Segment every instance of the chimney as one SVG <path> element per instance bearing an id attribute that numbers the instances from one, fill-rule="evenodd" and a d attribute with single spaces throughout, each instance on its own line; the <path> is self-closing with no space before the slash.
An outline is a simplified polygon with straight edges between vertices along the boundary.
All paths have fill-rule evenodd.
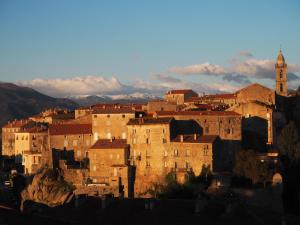
<path id="1" fill-rule="evenodd" d="M 194 137 L 195 142 L 197 139 L 197 134 L 195 132 Z"/>
<path id="2" fill-rule="evenodd" d="M 180 142 L 183 142 L 183 135 L 180 135 Z"/>

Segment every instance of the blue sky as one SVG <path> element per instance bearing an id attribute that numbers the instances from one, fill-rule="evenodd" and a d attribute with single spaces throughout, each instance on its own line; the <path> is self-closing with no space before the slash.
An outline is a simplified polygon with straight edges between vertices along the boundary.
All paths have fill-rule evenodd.
<path id="1" fill-rule="evenodd" d="M 203 83 L 208 85 L 212 83 L 237 86 L 241 84 L 225 81 L 222 76 L 200 73 L 191 74 L 170 70 L 175 67 L 184 67 L 206 63 L 223 67 L 238 74 L 242 71 L 233 69 L 232 60 L 237 59 L 244 62 L 250 59 L 257 60 L 258 65 L 261 60 L 274 60 L 281 45 L 288 64 L 295 64 L 290 71 L 299 76 L 300 54 L 300 31 L 299 27 L 300 15 L 300 1 L 254 0 L 199 1 L 183 0 L 122 0 L 93 1 L 59 0 L 14 0 L 0 0 L 0 80 L 13 82 L 22 81 L 29 82 L 37 78 L 48 80 L 57 79 L 73 79 L 74 77 L 99 76 L 109 80 L 114 76 L 124 85 L 136 85 L 137 80 L 151 83 L 162 83 L 155 75 L 161 74 L 165 77 L 180 79 L 182 84 Z M 268 80 L 260 78 L 257 74 L 253 76 L 246 72 L 246 76 L 253 82 L 257 80 L 262 83 L 269 84 Z"/>

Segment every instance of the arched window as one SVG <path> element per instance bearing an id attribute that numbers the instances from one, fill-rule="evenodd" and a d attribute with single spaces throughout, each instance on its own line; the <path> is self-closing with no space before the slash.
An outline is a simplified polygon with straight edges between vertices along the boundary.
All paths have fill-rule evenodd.
<path id="1" fill-rule="evenodd" d="M 283 84 L 281 82 L 280 87 L 280 92 L 283 92 Z"/>

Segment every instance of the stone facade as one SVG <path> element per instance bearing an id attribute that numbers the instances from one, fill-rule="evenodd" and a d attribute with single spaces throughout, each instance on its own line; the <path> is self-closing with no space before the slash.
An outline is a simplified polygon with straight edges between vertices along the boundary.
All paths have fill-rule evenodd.
<path id="1" fill-rule="evenodd" d="M 256 83 L 254 83 L 236 92 L 237 99 L 237 103 L 244 103 L 256 101 L 257 102 L 263 103 L 263 104 L 272 106 L 276 104 L 275 100 L 275 91 L 264 86 L 260 84 Z"/>
<path id="2" fill-rule="evenodd" d="M 131 145 L 130 152 L 130 157 L 132 165 L 136 168 L 134 188 L 135 196 L 144 196 L 154 183 L 164 183 L 165 176 L 170 172 L 175 172 L 179 181 L 183 182 L 187 173 L 192 171 L 197 175 L 199 175 L 201 171 L 202 165 L 210 165 L 213 172 L 214 170 L 213 152 L 217 156 L 219 151 L 221 151 L 217 144 L 217 136 L 203 136 L 199 134 L 187 135 L 177 135 L 176 121 L 172 118 L 167 117 L 165 118 L 153 118 L 131 119 L 128 124 L 128 136 L 127 143 Z"/>
<path id="3" fill-rule="evenodd" d="M 287 64 L 285 63 L 285 59 L 283 55 L 281 49 L 280 51 L 275 65 L 276 81 L 276 94 L 281 95 L 279 96 L 284 96 L 286 97 L 288 93 L 287 76 Z"/>
<path id="4" fill-rule="evenodd" d="M 89 149 L 90 171 L 89 175 L 93 182 L 95 184 L 107 187 L 115 187 L 119 189 L 121 194 L 125 197 L 132 197 L 132 184 L 133 180 L 131 167 L 129 163 L 130 146 L 126 142 L 126 140 L 122 139 L 100 139 Z"/>
<path id="5" fill-rule="evenodd" d="M 130 118 L 135 118 L 136 114 L 136 112 L 131 109 L 95 109 L 92 114 L 92 129 L 94 137 L 94 142 L 98 140 L 99 139 L 108 139 L 112 138 L 121 139 L 126 139 L 127 137 L 127 129 L 126 125 Z"/>
<path id="6" fill-rule="evenodd" d="M 88 150 L 91 146 L 93 141 L 92 132 L 92 128 L 91 124 L 54 124 L 49 126 L 49 150 L 48 157 L 46 156 L 48 159 L 46 163 L 53 166 L 52 155 L 52 149 L 57 149 L 62 150 L 73 151 L 75 160 L 80 161 L 88 157 Z"/>
<path id="7" fill-rule="evenodd" d="M 166 101 L 176 103 L 178 105 L 183 105 L 189 98 L 194 97 L 198 97 L 198 94 L 192 90 L 188 89 L 184 90 L 172 90 L 167 92 L 164 97 Z"/>
<path id="8" fill-rule="evenodd" d="M 37 168 L 41 161 L 41 154 L 43 151 L 47 151 L 48 148 L 47 127 L 43 126 L 37 126 L 15 133 L 15 144 L 14 148 L 15 154 L 15 163 L 24 165 L 24 173 L 29 174 L 35 172 Z"/>
<path id="9" fill-rule="evenodd" d="M 11 157 L 15 155 L 15 133 L 22 131 L 24 128 L 33 126 L 34 124 L 34 122 L 30 120 L 15 120 L 13 121 L 8 123 L 2 127 L 2 150 L 1 154 L 4 156 L 6 156 Z"/>
<path id="10" fill-rule="evenodd" d="M 177 111 L 178 107 L 176 103 L 167 101 L 165 100 L 152 100 L 148 102 L 147 107 L 147 112 L 150 113 L 154 113 L 156 111 Z"/>

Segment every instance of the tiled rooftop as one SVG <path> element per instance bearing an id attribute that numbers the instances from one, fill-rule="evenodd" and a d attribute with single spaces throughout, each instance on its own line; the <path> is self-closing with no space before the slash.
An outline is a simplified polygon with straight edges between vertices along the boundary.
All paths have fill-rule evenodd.
<path id="1" fill-rule="evenodd" d="M 183 89 L 181 90 L 171 90 L 166 93 L 167 94 L 186 94 L 194 91 L 190 89 Z"/>
<path id="2" fill-rule="evenodd" d="M 203 115 L 210 116 L 239 116 L 241 115 L 237 113 L 232 111 L 158 111 L 154 113 L 158 116 L 174 116 L 178 115 L 178 116 L 182 115 L 183 116 L 185 115 L 190 116 L 188 115 L 195 116 L 199 116 Z"/>
<path id="3" fill-rule="evenodd" d="M 129 146 L 126 139 L 100 139 L 89 149 L 104 149 L 121 148 L 125 148 L 129 147 Z"/>
<path id="4" fill-rule="evenodd" d="M 49 131 L 50 135 L 58 135 L 83 134 L 92 134 L 92 125 L 90 124 L 51 124 L 49 127 Z"/>
<path id="5" fill-rule="evenodd" d="M 174 118 L 170 117 L 158 118 L 153 118 L 150 117 L 146 118 L 140 118 L 130 119 L 128 123 L 126 124 L 129 125 L 143 125 L 160 124 L 169 124 L 172 120 Z"/>

